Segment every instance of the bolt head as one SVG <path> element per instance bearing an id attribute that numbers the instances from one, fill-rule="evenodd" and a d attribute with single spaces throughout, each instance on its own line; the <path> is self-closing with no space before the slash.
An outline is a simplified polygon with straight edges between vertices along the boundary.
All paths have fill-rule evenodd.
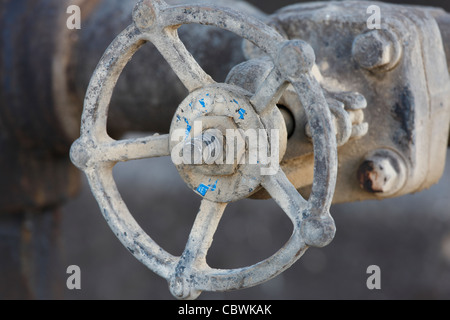
<path id="1" fill-rule="evenodd" d="M 313 48 L 307 43 L 301 40 L 293 40 L 289 41 L 286 41 L 281 47 L 278 53 L 277 61 L 278 67 L 281 72 L 288 77 L 293 78 L 297 78 L 303 74 L 309 72 L 313 68 L 315 61 L 315 54 Z"/>
<path id="2" fill-rule="evenodd" d="M 359 183 L 361 188 L 364 190 L 381 196 L 391 195 L 399 191 L 403 186 L 406 180 L 406 166 L 400 156 L 390 150 L 378 150 L 372 154 L 368 156 L 360 166 L 357 173 Z"/>
<path id="3" fill-rule="evenodd" d="M 361 68 L 368 70 L 373 70 L 377 69 L 382 70 L 389 70 L 395 67 L 400 58 L 400 45 L 396 36 L 393 32 L 386 30 L 373 30 L 357 36 L 353 42 L 352 53 L 353 58 Z"/>

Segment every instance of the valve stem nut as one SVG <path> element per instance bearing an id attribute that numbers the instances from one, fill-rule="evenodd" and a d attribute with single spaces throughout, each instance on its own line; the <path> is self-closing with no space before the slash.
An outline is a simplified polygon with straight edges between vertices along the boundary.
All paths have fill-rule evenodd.
<path id="1" fill-rule="evenodd" d="M 357 172 L 357 177 L 361 188 L 366 191 L 381 196 L 388 196 L 397 193 L 404 185 L 406 181 L 407 171 L 404 160 L 396 152 L 385 149 L 379 149 L 368 156 L 360 166 Z"/>
<path id="2" fill-rule="evenodd" d="M 214 130 L 207 130 L 199 136 L 185 142 L 183 149 L 183 159 L 185 164 L 213 164 L 219 157 L 223 157 L 223 141 L 216 136 L 216 135 L 211 132 Z"/>

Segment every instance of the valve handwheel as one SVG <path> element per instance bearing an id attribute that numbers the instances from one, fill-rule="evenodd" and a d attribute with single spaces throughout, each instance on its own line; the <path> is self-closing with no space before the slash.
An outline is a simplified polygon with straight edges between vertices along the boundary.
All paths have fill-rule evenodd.
<path id="1" fill-rule="evenodd" d="M 313 49 L 306 43 L 300 40 L 287 41 L 274 30 L 256 19 L 228 9 L 211 6 L 168 6 L 163 0 L 143 0 L 137 4 L 133 13 L 133 23 L 116 38 L 104 54 L 92 77 L 85 99 L 80 138 L 72 145 L 71 159 L 86 175 L 104 216 L 114 233 L 135 257 L 149 268 L 168 281 L 172 294 L 179 299 L 195 299 L 203 291 L 225 291 L 250 287 L 271 279 L 291 266 L 310 246 L 323 247 L 333 239 L 335 232 L 334 222 L 329 212 L 336 181 L 337 167 L 336 140 L 329 109 L 320 86 L 310 72 L 315 60 Z M 111 170 L 117 162 L 170 155 L 175 147 L 172 136 L 176 129 L 189 127 L 191 122 L 197 119 L 212 119 L 228 129 L 263 129 L 270 133 L 273 128 L 280 131 L 277 147 L 267 134 L 267 142 L 270 148 L 278 147 L 281 159 L 285 152 L 287 139 L 282 117 L 275 105 L 289 83 L 294 87 L 305 109 L 311 129 L 314 151 L 314 180 L 310 197 L 307 201 L 300 195 L 279 166 L 272 174 L 261 175 L 261 169 L 268 168 L 269 164 L 240 164 L 219 174 L 207 169 L 206 165 L 176 165 L 181 176 L 191 188 L 203 197 L 200 208 L 182 257 L 171 255 L 154 242 L 135 221 L 118 192 Z M 124 67 L 138 49 L 146 42 L 152 42 L 163 56 L 189 91 L 189 95 L 180 105 L 173 119 L 170 134 L 118 141 L 109 137 L 106 130 L 109 103 L 116 83 Z M 206 262 L 206 256 L 219 222 L 228 202 L 245 198 L 263 186 L 291 219 L 294 227 L 292 236 L 282 248 L 272 256 L 254 265 L 243 268 L 226 270 L 210 268 Z M 275 67 L 254 94 L 233 85 L 217 83 L 200 67 L 177 36 L 177 27 L 191 23 L 214 26 L 231 31 L 255 44 L 273 60 Z M 215 169 L 221 170 L 219 163 Z"/>

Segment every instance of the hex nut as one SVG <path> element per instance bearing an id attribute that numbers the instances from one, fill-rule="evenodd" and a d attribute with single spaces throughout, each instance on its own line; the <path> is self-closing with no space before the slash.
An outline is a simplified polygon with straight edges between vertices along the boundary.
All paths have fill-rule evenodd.
<path id="1" fill-rule="evenodd" d="M 353 58 L 361 68 L 368 70 L 392 70 L 398 63 L 401 56 L 401 45 L 396 34 L 389 30 L 382 29 L 384 30 L 374 30 L 358 35 L 354 40 L 352 48 L 352 54 Z"/>

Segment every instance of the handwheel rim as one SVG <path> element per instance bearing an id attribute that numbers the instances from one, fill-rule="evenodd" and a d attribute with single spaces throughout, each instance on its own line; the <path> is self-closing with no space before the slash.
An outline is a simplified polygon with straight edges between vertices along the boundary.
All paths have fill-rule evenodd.
<path id="1" fill-rule="evenodd" d="M 143 31 L 133 23 L 117 37 L 106 51 L 92 77 L 86 96 L 82 120 L 81 137 L 73 146 L 71 152 L 72 161 L 86 173 L 91 188 L 110 227 L 125 247 L 140 261 L 157 274 L 169 281 L 172 293 L 179 298 L 196 298 L 201 291 L 226 291 L 250 287 L 271 279 L 285 270 L 298 260 L 310 245 L 321 246 L 326 245 L 334 235 L 334 223 L 329 213 L 329 209 L 336 179 L 337 164 L 336 143 L 331 123 L 331 116 L 319 85 L 312 76 L 282 75 L 279 91 L 287 83 L 292 83 L 299 96 L 307 94 L 305 109 L 312 127 L 315 161 L 315 171 L 311 198 L 307 201 L 302 199 L 281 169 L 273 176 L 264 180 L 262 184 L 272 195 L 280 184 L 287 188 L 282 195 L 276 195 L 275 200 L 288 215 L 295 227 L 291 237 L 282 248 L 270 257 L 254 265 L 242 268 L 224 270 L 211 268 L 205 263 L 190 266 L 189 281 L 186 274 L 182 280 L 182 287 L 180 291 L 180 277 L 176 270 L 183 258 L 174 256 L 164 250 L 146 234 L 132 216 L 117 189 L 111 170 L 117 161 L 96 162 L 93 155 L 97 146 L 113 141 L 106 133 L 106 124 L 109 105 L 114 87 L 123 69 L 134 54 L 147 41 L 152 41 L 151 31 Z M 280 52 L 276 51 L 286 43 L 284 39 L 269 27 L 252 18 L 246 17 L 244 22 L 240 13 L 215 7 L 187 6 L 168 7 L 160 0 L 154 3 L 160 14 L 159 19 L 166 22 L 158 27 L 164 31 L 170 26 L 191 23 L 212 25 L 229 30 L 254 43 L 265 51 L 276 61 Z M 327 226 L 330 230 L 328 238 L 315 241 L 305 241 L 305 234 L 315 232 L 303 229 L 311 217 Z M 220 16 L 221 20 L 214 19 L 209 16 L 196 16 L 191 12 L 201 12 L 206 10 Z M 262 107 L 259 111 L 262 121 L 267 125 L 270 120 Z M 175 21 L 170 19 L 187 10 L 192 14 L 179 16 Z M 247 24 L 252 27 L 246 30 L 241 26 Z M 222 21 L 229 21 L 225 28 Z M 195 85 L 188 89 L 192 91 L 196 89 Z M 144 1 L 138 5 L 146 5 L 147 1 Z M 313 94 L 304 90 L 306 86 Z"/>

